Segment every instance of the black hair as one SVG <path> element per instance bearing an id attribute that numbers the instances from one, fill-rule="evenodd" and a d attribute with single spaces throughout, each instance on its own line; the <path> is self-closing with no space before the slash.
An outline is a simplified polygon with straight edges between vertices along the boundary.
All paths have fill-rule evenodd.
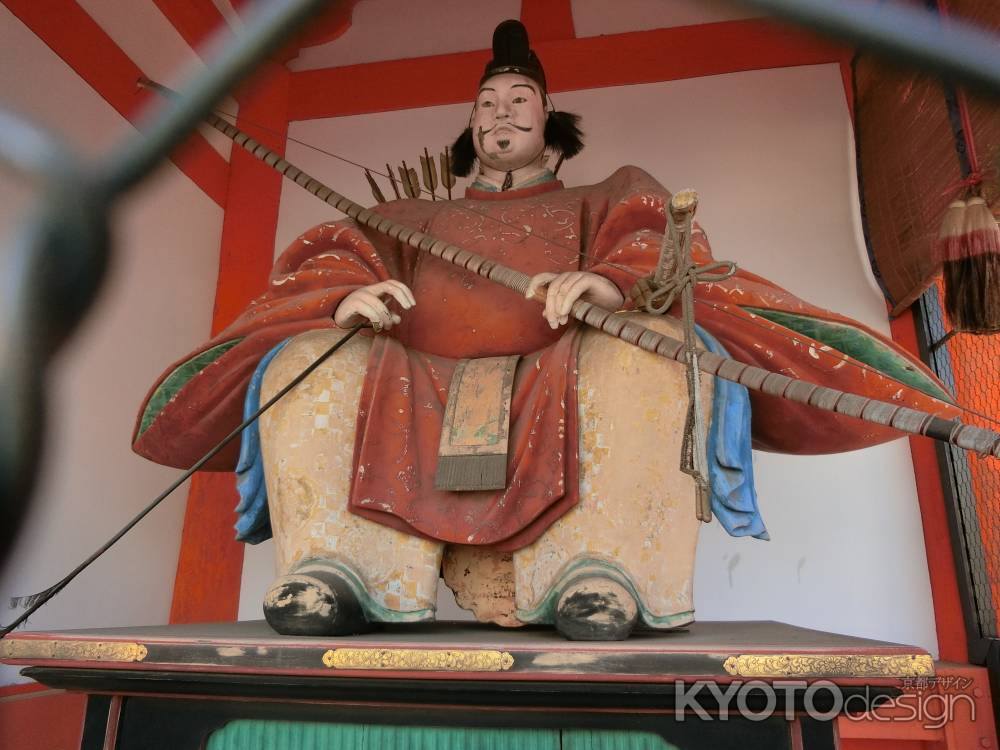
<path id="1" fill-rule="evenodd" d="M 558 111 L 550 112 L 545 124 L 544 137 L 546 146 L 559 150 L 565 159 L 570 159 L 577 155 L 583 148 L 582 132 L 579 127 L 580 116 L 573 113 Z"/>
<path id="2" fill-rule="evenodd" d="M 476 159 L 476 155 L 474 146 L 472 126 L 468 126 L 456 139 L 451 148 L 451 170 L 454 175 L 461 177 L 465 177 L 469 175 Z"/>

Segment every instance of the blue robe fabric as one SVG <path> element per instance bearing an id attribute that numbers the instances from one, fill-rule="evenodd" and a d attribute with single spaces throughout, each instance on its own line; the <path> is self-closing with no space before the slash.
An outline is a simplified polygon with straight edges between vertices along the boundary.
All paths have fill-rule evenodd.
<path id="1" fill-rule="evenodd" d="M 743 385 L 715 377 L 712 418 L 707 447 L 712 510 L 725 530 L 732 536 L 750 536 L 763 540 L 769 539 L 758 505 L 753 472 L 751 440 L 751 409 L 748 389 Z M 697 333 L 708 350 L 717 355 L 728 357 L 728 353 L 714 337 L 701 327 L 696 326 Z"/>
<path id="2" fill-rule="evenodd" d="M 238 518 L 235 527 L 237 532 L 236 540 L 256 545 L 272 537 L 272 532 L 269 515 L 263 461 L 260 449 L 259 422 L 255 420 L 242 432 L 240 455 L 236 469 L 237 485 L 240 501 L 236 508 Z M 260 392 L 264 373 L 273 359 L 292 339 L 288 338 L 269 351 L 260 361 L 249 384 L 244 404 L 243 419 L 247 419 L 260 409 Z"/>
<path id="3" fill-rule="evenodd" d="M 770 539 L 758 508 L 753 473 L 750 430 L 751 418 L 749 394 L 746 387 L 717 377 L 715 383 L 712 418 L 707 447 L 712 510 L 722 526 L 731 536 L 751 536 L 764 540 Z M 236 509 L 239 516 L 235 526 L 238 540 L 252 544 L 261 543 L 272 536 L 258 426 L 255 420 L 242 434 L 240 455 L 236 471 L 240 501 Z M 266 367 L 291 339 L 286 339 L 274 348 L 261 360 L 250 381 L 244 406 L 244 420 L 259 410 L 261 385 Z M 697 327 L 698 334 L 708 350 L 721 356 L 729 356 L 721 344 L 704 329 Z"/>

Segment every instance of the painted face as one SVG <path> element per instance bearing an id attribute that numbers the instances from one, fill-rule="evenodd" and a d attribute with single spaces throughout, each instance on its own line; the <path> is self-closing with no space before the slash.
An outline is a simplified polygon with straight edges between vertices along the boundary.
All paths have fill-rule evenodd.
<path id="1" fill-rule="evenodd" d="M 471 123 L 476 154 L 483 164 L 498 170 L 509 171 L 526 166 L 540 156 L 544 149 L 544 130 L 545 120 L 544 101 L 539 85 L 528 77 L 519 74 L 507 73 L 488 78 L 481 87 L 476 100 Z"/>

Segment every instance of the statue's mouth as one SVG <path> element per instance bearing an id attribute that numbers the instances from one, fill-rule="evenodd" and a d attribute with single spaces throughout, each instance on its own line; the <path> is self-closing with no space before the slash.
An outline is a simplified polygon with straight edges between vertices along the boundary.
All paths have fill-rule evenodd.
<path id="1" fill-rule="evenodd" d="M 508 150 L 510 143 L 510 139 L 497 139 L 497 143 L 500 149 L 504 151 Z"/>

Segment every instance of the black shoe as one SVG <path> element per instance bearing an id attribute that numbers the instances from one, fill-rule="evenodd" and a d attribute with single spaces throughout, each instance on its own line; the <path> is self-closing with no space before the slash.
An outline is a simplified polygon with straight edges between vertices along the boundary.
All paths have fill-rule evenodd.
<path id="1" fill-rule="evenodd" d="M 301 566 L 297 571 L 281 577 L 271 586 L 264 598 L 263 609 L 266 621 L 277 632 L 282 635 L 333 636 L 353 635 L 371 631 L 373 627 L 367 618 L 356 596 L 341 574 L 335 568 L 312 562 Z"/>
<path id="2" fill-rule="evenodd" d="M 556 605 L 555 624 L 558 631 L 566 638 L 572 640 L 600 640 L 604 641 L 623 640 L 629 636 L 638 619 L 638 606 L 629 591 L 619 584 L 607 578 L 599 577 L 587 577 L 572 582 L 561 593 Z"/>

